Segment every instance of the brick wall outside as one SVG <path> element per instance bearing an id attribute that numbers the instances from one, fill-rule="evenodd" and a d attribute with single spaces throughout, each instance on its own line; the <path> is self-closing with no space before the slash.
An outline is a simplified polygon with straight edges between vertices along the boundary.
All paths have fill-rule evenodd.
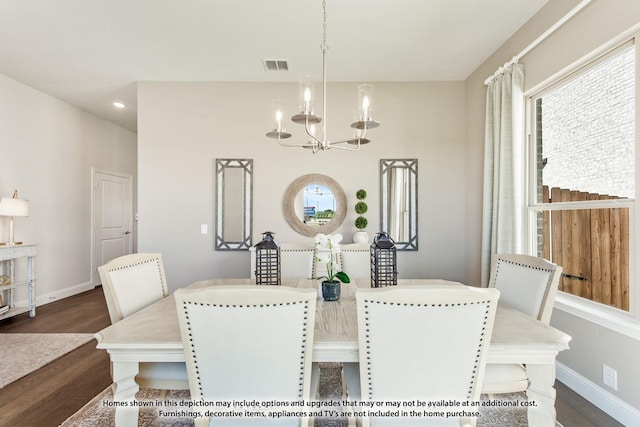
<path id="1" fill-rule="evenodd" d="M 549 186 L 622 197 L 634 197 L 634 85 L 635 63 L 633 46 L 593 68 L 587 72 L 546 94 L 536 104 L 537 120 L 540 125 L 536 136 L 539 162 L 546 158 L 546 164 L 537 178 Z"/>

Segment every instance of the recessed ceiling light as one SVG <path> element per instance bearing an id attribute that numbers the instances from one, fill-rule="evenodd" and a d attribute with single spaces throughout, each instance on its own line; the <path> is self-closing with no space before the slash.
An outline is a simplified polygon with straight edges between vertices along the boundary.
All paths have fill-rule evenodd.
<path id="1" fill-rule="evenodd" d="M 120 109 L 124 108 L 127 106 L 124 103 L 120 102 L 113 102 L 113 106 Z"/>

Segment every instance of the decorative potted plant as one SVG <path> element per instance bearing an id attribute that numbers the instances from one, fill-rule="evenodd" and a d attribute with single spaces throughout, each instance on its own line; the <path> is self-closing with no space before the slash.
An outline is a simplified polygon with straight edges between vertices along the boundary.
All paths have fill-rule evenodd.
<path id="1" fill-rule="evenodd" d="M 337 271 L 339 267 L 338 257 L 340 256 L 340 243 L 343 239 L 341 234 L 330 235 L 318 234 L 315 237 L 315 243 L 317 250 L 316 260 L 320 264 L 326 264 L 326 270 L 327 274 L 324 276 L 316 277 L 316 279 L 327 279 L 322 281 L 322 295 L 324 300 L 331 301 L 339 300 L 340 295 L 340 283 L 350 283 L 350 279 L 346 273 L 342 271 Z"/>
<path id="2" fill-rule="evenodd" d="M 359 189 L 356 193 L 356 197 L 358 201 L 355 205 L 355 210 L 358 216 L 355 220 L 355 225 L 358 231 L 353 234 L 353 243 L 369 243 L 369 236 L 365 229 L 368 225 L 368 221 L 363 215 L 368 211 L 368 206 L 364 200 L 367 195 L 366 191 L 363 189 Z"/>

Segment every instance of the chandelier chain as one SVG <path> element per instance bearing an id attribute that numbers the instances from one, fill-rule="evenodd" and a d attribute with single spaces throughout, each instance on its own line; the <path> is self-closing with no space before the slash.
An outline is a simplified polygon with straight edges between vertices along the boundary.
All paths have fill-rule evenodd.
<path id="1" fill-rule="evenodd" d="M 327 17 L 326 4 L 326 0 L 323 0 L 322 4 L 323 10 L 323 36 L 322 43 L 321 47 L 323 52 L 325 52 L 328 50 L 328 46 L 326 41 L 327 35 Z"/>

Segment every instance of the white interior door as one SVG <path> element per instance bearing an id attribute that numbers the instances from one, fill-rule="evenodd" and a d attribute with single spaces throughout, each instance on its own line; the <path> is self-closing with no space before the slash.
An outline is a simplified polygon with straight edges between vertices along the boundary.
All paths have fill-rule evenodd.
<path id="1" fill-rule="evenodd" d="M 101 283 L 97 270 L 97 267 L 115 258 L 132 252 L 133 211 L 132 202 L 132 177 L 130 176 L 94 171 L 93 179 L 94 187 L 93 208 L 94 216 L 93 255 L 93 280 L 94 286 Z"/>

